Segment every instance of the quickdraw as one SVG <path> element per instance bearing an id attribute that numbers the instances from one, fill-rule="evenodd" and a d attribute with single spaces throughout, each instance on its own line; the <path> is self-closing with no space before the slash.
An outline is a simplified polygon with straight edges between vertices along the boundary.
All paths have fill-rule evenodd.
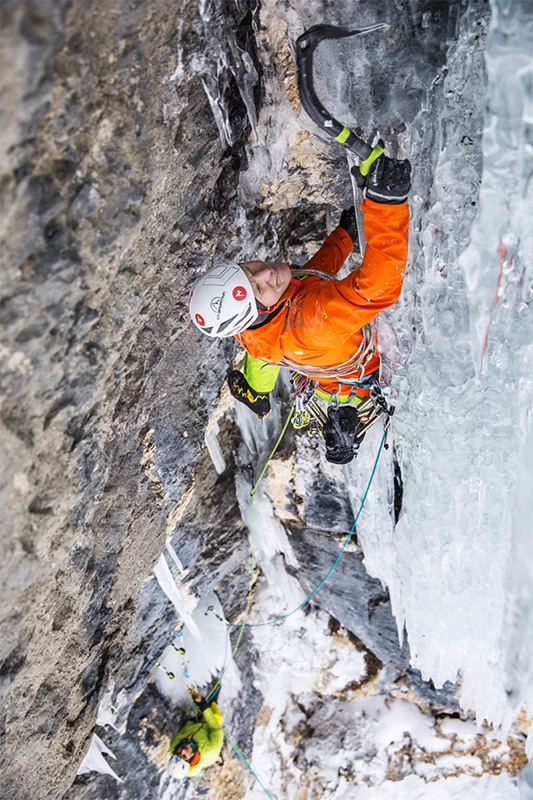
<path id="1" fill-rule="evenodd" d="M 293 373 L 291 380 L 293 391 L 295 398 L 295 413 L 292 420 L 293 427 L 298 430 L 309 427 L 308 433 L 313 436 L 320 435 L 322 430 L 323 425 L 327 422 L 327 416 L 319 405 L 319 401 L 315 396 L 315 382 L 303 374 L 297 373 Z"/>

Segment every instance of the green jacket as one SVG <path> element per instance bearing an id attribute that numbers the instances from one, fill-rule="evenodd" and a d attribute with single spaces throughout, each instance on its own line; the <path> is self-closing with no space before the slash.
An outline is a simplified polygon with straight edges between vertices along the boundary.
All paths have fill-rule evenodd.
<path id="1" fill-rule="evenodd" d="M 215 763 L 220 755 L 224 740 L 224 735 L 222 727 L 222 718 L 217 703 L 213 702 L 210 707 L 202 711 L 203 721 L 188 721 L 172 738 L 169 749 L 171 755 L 179 742 L 184 739 L 193 739 L 198 745 L 198 750 L 201 759 L 187 772 L 187 777 L 193 777 L 205 768 Z"/>

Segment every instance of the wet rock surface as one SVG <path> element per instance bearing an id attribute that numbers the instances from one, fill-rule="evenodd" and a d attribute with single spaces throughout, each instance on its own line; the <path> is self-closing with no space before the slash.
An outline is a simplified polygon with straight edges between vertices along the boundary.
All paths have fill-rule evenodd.
<path id="1" fill-rule="evenodd" d="M 92 734 L 99 699 L 108 676 L 134 654 L 125 651 L 143 583 L 164 547 L 167 513 L 186 488 L 201 445 L 205 425 L 233 348 L 223 344 L 214 360 L 187 322 L 184 286 L 205 257 L 205 243 L 210 237 L 201 221 L 206 208 L 225 190 L 216 181 L 237 155 L 222 149 L 207 99 L 199 81 L 181 87 L 189 98 L 176 130 L 164 120 L 163 105 L 175 113 L 179 102 L 174 84 L 167 82 L 175 61 L 176 21 L 173 3 L 2 3 L 3 57 L 10 63 L 2 72 L 7 98 L 3 108 L 12 134 L 2 158 L 3 219 L 2 228 L 2 471 L 3 541 L 2 660 L 4 755 L 3 796 L 61 796 L 69 787 Z M 133 647 L 140 663 L 161 634 L 139 626 Z M 185 152 L 176 148 L 180 128 L 197 131 Z M 147 467 L 146 449 L 157 451 L 157 464 Z M 40 772 L 28 768 L 38 760 Z"/>

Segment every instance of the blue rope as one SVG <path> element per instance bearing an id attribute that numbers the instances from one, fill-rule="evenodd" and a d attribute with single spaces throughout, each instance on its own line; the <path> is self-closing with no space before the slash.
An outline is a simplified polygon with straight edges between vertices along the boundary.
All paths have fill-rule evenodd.
<path id="1" fill-rule="evenodd" d="M 264 785 L 258 776 L 253 769 L 249 761 L 245 755 L 240 749 L 233 741 L 229 735 L 224 731 L 224 735 L 226 739 L 236 754 L 252 775 L 259 784 L 267 796 L 272 800 L 276 800 L 273 796 Z"/>
<path id="2" fill-rule="evenodd" d="M 259 627 L 275 624 L 286 619 L 307 605 L 319 591 L 326 582 L 337 566 L 349 543 L 354 532 L 359 518 L 365 503 L 376 472 L 380 456 L 386 440 L 387 433 L 387 429 L 385 429 L 381 440 L 371 474 L 358 511 L 349 533 L 336 559 L 324 578 L 308 597 L 294 609 L 286 614 L 273 620 L 257 623 L 227 623 L 229 627 L 239 627 L 243 626 L 248 628 Z"/>

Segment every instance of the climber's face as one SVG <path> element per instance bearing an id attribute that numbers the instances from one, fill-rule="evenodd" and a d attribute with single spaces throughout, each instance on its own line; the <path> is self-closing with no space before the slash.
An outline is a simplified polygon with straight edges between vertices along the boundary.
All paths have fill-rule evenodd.
<path id="1" fill-rule="evenodd" d="M 275 305 L 287 289 L 289 285 L 291 277 L 291 272 L 290 268 L 287 264 L 275 262 L 252 261 L 243 263 L 240 265 L 250 281 L 256 300 L 268 309 Z"/>
<path id="2" fill-rule="evenodd" d="M 175 754 L 180 758 L 186 761 L 188 761 L 192 758 L 193 754 L 193 750 L 191 744 L 188 742 L 181 742 L 175 750 Z"/>

